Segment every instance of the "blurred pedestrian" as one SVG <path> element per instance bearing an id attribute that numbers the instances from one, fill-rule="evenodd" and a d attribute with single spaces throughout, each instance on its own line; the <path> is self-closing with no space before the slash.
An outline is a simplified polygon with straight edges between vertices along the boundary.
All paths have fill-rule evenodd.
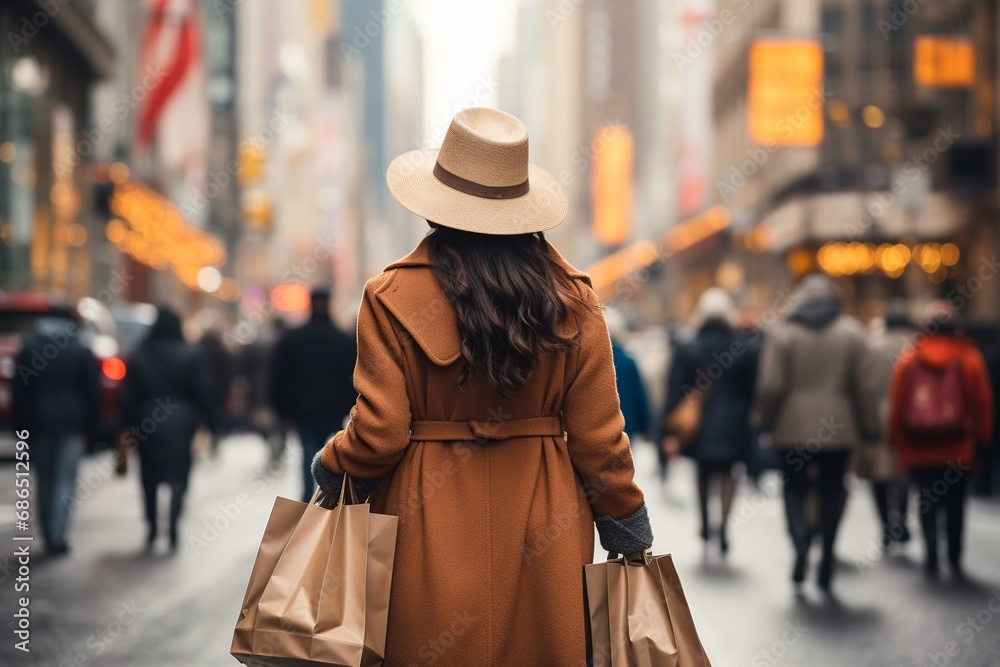
<path id="1" fill-rule="evenodd" d="M 276 344 L 285 331 L 283 319 L 276 318 L 262 324 L 254 340 L 242 347 L 237 359 L 238 372 L 245 391 L 244 400 L 244 418 L 249 429 L 258 434 L 267 443 L 271 459 L 278 460 L 284 452 L 287 427 L 278 417 L 270 400 L 271 372 Z"/>
<path id="2" fill-rule="evenodd" d="M 330 291 L 325 288 L 315 288 L 310 295 L 310 318 L 304 326 L 286 332 L 279 341 L 273 355 L 270 375 L 271 399 L 279 418 L 292 422 L 297 430 L 302 448 L 303 500 L 308 501 L 313 494 L 314 483 L 310 468 L 313 459 L 329 438 L 341 428 L 356 399 L 352 376 L 357 355 L 356 338 L 339 329 L 330 316 Z"/>
<path id="3" fill-rule="evenodd" d="M 474 620 L 448 643 L 447 665 L 584 665 L 587 659 L 582 566 L 592 561 L 595 519 L 603 548 L 637 559 L 653 542 L 643 494 L 633 480 L 634 468 L 617 396 L 609 334 L 589 278 L 564 261 L 541 233 L 564 219 L 568 204 L 557 180 L 527 162 L 527 133 L 520 120 L 496 110 L 473 108 L 459 112 L 450 125 L 440 151 L 417 151 L 395 159 L 387 174 L 390 192 L 405 206 L 429 220 L 434 230 L 410 253 L 367 283 L 358 319 L 359 358 L 355 378 L 360 395 L 348 426 L 330 441 L 313 467 L 322 488 L 336 494 L 345 471 L 371 489 L 373 480 L 388 474 L 370 502 L 400 517 L 388 621 L 387 666 L 424 662 L 428 640 L 454 624 L 456 609 Z"/>
<path id="4" fill-rule="evenodd" d="M 928 305 L 922 325 L 922 332 L 914 337 L 914 344 L 900 358 L 893 377 L 890 410 L 891 437 L 898 452 L 899 462 L 919 488 L 919 515 L 927 550 L 925 566 L 928 575 L 937 576 L 939 543 L 937 518 L 940 511 L 946 514 L 948 558 L 954 575 L 960 577 L 966 494 L 977 445 L 991 442 L 994 418 L 992 392 L 983 358 L 973 343 L 956 329 L 956 311 L 947 301 L 935 301 Z"/>
<path id="5" fill-rule="evenodd" d="M 215 328 L 207 328 L 198 341 L 197 347 L 207 366 L 209 377 L 211 382 L 209 394 L 211 411 L 215 417 L 210 435 L 210 447 L 213 455 L 217 455 L 219 443 L 225 431 L 231 387 L 235 372 L 233 358 Z"/>
<path id="6" fill-rule="evenodd" d="M 668 377 L 667 398 L 664 414 L 665 421 L 685 401 L 697 395 L 700 412 L 697 433 L 683 448 L 683 453 L 693 459 L 697 466 L 697 483 L 702 539 L 707 546 L 713 534 L 717 534 L 721 552 L 725 555 L 728 551 L 726 524 L 735 493 L 737 464 L 747 462 L 750 454 L 751 434 L 749 419 L 757 373 L 758 349 L 734 329 L 739 313 L 730 294 L 722 288 L 709 288 L 700 296 L 693 318 L 697 331 L 694 339 L 677 347 Z M 710 519 L 710 502 L 713 495 L 718 495 L 721 509 L 717 530 L 713 530 Z M 667 442 L 663 447 L 668 451 L 680 449 L 680 444 Z M 667 427 L 666 438 L 677 438 Z"/>
<path id="7" fill-rule="evenodd" d="M 39 318 L 33 332 L 26 335 L 15 363 L 16 376 L 11 380 L 13 422 L 16 431 L 28 430 L 31 449 L 31 465 L 36 473 L 38 515 L 47 552 L 55 555 L 66 554 L 69 549 L 67 537 L 71 511 L 75 502 L 78 465 L 89 444 L 96 441 L 101 413 L 101 395 L 98 367 L 95 357 L 79 340 L 80 325 L 75 312 L 68 309 L 62 315 Z"/>
<path id="8" fill-rule="evenodd" d="M 212 409 L 211 382 L 207 365 L 197 349 L 183 340 L 180 317 L 170 309 L 160 306 L 156 319 L 147 337 L 129 358 L 121 393 L 121 411 L 126 430 L 123 439 L 129 447 L 135 446 L 138 450 L 147 526 L 147 550 L 152 550 L 158 535 L 158 490 L 160 485 L 167 485 L 171 493 L 169 509 L 169 536 L 171 551 L 178 547 L 178 526 L 192 462 L 192 444 L 195 433 L 201 422 L 213 428 L 217 417 Z"/>
<path id="9" fill-rule="evenodd" d="M 795 552 L 792 580 L 798 585 L 805 580 L 812 534 L 807 518 L 807 502 L 812 492 L 817 492 L 819 507 L 819 529 L 822 539 L 822 556 L 816 582 L 822 590 L 829 592 L 835 568 L 834 545 L 846 499 L 845 474 L 851 453 L 863 437 L 875 428 L 865 420 L 861 410 L 864 368 L 867 358 L 863 327 L 857 320 L 841 312 L 840 298 L 830 279 L 819 273 L 804 278 L 794 290 L 787 319 L 772 325 L 762 349 L 755 411 L 760 427 L 769 434 L 774 446 L 783 451 L 782 466 L 787 523 Z"/>
<path id="10" fill-rule="evenodd" d="M 628 329 L 624 316 L 618 310 L 608 309 L 605 314 L 610 334 L 612 351 L 616 377 L 616 384 L 622 413 L 625 419 L 625 432 L 633 446 L 637 437 L 647 435 L 649 427 L 649 409 L 647 393 L 636 362 L 623 346 Z"/>
<path id="11" fill-rule="evenodd" d="M 905 302 L 898 298 L 888 303 L 881 326 L 871 332 L 868 341 L 868 359 L 863 380 L 866 385 L 867 397 L 863 404 L 870 413 L 868 419 L 878 424 L 878 436 L 876 440 L 864 443 L 858 450 L 857 473 L 860 478 L 871 480 L 874 499 L 881 523 L 880 543 L 884 551 L 894 543 L 904 544 L 911 539 L 907 524 L 909 491 L 908 481 L 898 465 L 889 435 L 888 411 L 890 382 L 895 364 L 901 354 L 911 342 L 915 329 L 907 313 Z"/>

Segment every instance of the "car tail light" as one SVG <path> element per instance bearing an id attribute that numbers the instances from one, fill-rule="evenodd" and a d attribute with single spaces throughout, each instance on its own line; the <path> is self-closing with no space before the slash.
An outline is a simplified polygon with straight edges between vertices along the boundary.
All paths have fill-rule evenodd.
<path id="1" fill-rule="evenodd" d="M 0 357 L 0 378 L 11 379 L 14 377 L 16 370 L 14 360 L 8 356 Z"/>
<path id="2" fill-rule="evenodd" d="M 115 381 L 120 381 L 125 377 L 126 371 L 126 365 L 122 359 L 115 357 L 110 357 L 103 360 L 101 364 L 101 369 L 104 375 L 109 379 Z"/>

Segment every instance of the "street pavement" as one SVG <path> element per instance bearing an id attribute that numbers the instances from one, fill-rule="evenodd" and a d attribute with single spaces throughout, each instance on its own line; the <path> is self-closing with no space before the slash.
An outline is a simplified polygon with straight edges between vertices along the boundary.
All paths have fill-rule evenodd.
<path id="1" fill-rule="evenodd" d="M 656 540 L 653 551 L 672 553 L 703 641 L 716 667 L 735 665 L 808 667 L 951 665 L 982 667 L 1000 665 L 1000 603 L 1000 503 L 974 499 L 967 520 L 966 584 L 950 581 L 946 567 L 940 581 L 928 581 L 921 572 L 919 539 L 899 555 L 883 555 L 877 550 L 874 508 L 867 485 L 853 486 L 838 544 L 840 566 L 835 583 L 836 599 L 823 598 L 810 580 L 801 597 L 795 597 L 790 581 L 791 551 L 784 527 L 780 490 L 773 477 L 764 477 L 759 491 L 744 483 L 736 500 L 737 519 L 730 530 L 731 553 L 724 560 L 713 546 L 706 554 L 698 538 L 692 469 L 684 460 L 673 466 L 666 487 L 659 486 L 651 446 L 639 444 L 636 451 L 637 477 L 646 492 Z M 261 534 L 275 495 L 299 497 L 299 464 L 294 450 L 286 464 L 269 464 L 263 443 L 250 435 L 226 438 L 217 458 L 201 457 L 193 473 L 179 552 L 171 556 L 162 542 L 153 556 L 144 554 L 144 528 L 135 465 L 125 479 L 112 476 L 105 456 L 91 458 L 84 464 L 72 534 L 73 554 L 60 559 L 33 558 L 31 573 L 31 654 L 14 651 L 13 622 L 13 485 L 5 481 L 0 488 L 0 536 L 8 546 L 0 552 L 4 638 L 0 650 L 0 665 L 135 667 L 214 667 L 238 664 L 227 654 L 232 631 Z M 13 480 L 13 466 L 4 464 L 0 473 Z"/>

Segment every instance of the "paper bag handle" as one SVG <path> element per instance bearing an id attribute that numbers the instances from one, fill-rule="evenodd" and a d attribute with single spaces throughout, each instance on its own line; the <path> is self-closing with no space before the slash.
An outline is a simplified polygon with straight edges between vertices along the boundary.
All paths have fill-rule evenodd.
<path id="1" fill-rule="evenodd" d="M 643 559 L 640 561 L 632 561 L 627 559 L 622 555 L 616 552 L 609 551 L 607 560 L 610 561 L 621 558 L 624 564 L 636 566 L 644 566 L 649 564 L 651 560 L 651 551 L 647 550 L 642 550 Z"/>
<path id="2" fill-rule="evenodd" d="M 349 486 L 350 492 L 347 498 L 348 504 L 360 504 L 360 502 L 353 484 L 353 480 L 345 472 L 343 479 L 337 501 L 335 506 L 344 504 L 345 498 L 345 491 Z M 331 497 L 326 491 L 321 488 L 317 488 L 310 501 L 310 504 L 318 504 L 325 507 L 324 503 Z"/>

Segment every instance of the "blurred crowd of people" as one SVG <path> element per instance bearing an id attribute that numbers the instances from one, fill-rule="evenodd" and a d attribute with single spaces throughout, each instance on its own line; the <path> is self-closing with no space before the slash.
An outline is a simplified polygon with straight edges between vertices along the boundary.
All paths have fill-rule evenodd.
<path id="1" fill-rule="evenodd" d="M 766 327 L 745 324 L 732 295 L 718 287 L 702 293 L 685 334 L 673 335 L 663 409 L 652 410 L 638 360 L 628 353 L 629 327 L 618 309 L 607 310 L 621 406 L 631 440 L 647 436 L 658 445 L 661 478 L 666 479 L 670 460 L 683 454 L 696 462 L 700 536 L 707 546 L 716 539 L 722 555 L 730 549 L 726 527 L 743 469 L 755 480 L 765 468 L 777 470 L 783 484 L 787 524 L 794 554 L 793 581 L 800 585 L 807 577 L 811 544 L 820 543 L 817 585 L 829 591 L 835 570 L 834 546 L 847 496 L 845 477 L 849 470 L 871 482 L 884 550 L 911 539 L 910 529 L 919 523 L 926 545 L 926 570 L 936 575 L 939 568 L 939 514 L 943 514 L 950 570 L 960 577 L 965 503 L 972 475 L 988 460 L 995 407 L 990 377 L 981 351 L 961 332 L 954 309 L 946 302 L 933 302 L 915 319 L 902 302 L 892 302 L 868 328 L 844 312 L 834 284 L 817 274 L 799 282 L 784 317 Z M 218 327 L 206 327 L 194 345 L 185 341 L 181 317 L 163 306 L 144 340 L 128 356 L 118 409 L 117 462 L 122 473 L 131 451 L 137 452 L 150 551 L 160 535 L 158 488 L 170 489 L 167 535 L 172 549 L 178 548 L 178 526 L 193 460 L 192 445 L 200 428 L 208 435 L 213 453 L 221 436 L 232 431 L 255 431 L 267 442 L 273 459 L 283 456 L 287 432 L 294 429 L 302 448 L 302 498 L 308 501 L 315 487 L 308 465 L 330 436 L 341 428 L 355 401 L 352 377 L 357 353 L 355 336 L 338 328 L 330 317 L 330 292 L 320 288 L 311 293 L 309 318 L 302 326 L 286 330 L 280 318 L 263 323 L 252 340 L 228 345 Z M 92 354 L 60 325 L 44 318 L 25 338 L 17 364 L 29 366 L 34 354 L 58 335 L 65 344 L 33 381 L 13 383 L 15 428 L 31 431 L 44 538 L 51 553 L 64 553 L 78 463 L 98 438 L 99 376 Z"/>
<path id="2" fill-rule="evenodd" d="M 956 310 L 944 300 L 930 303 L 918 317 L 910 317 L 903 302 L 890 301 L 883 317 L 873 321 L 868 329 L 844 312 L 834 284 L 819 274 L 805 277 L 793 293 L 785 315 L 768 327 L 741 324 L 741 314 L 729 292 L 714 287 L 701 294 L 686 335 L 673 335 L 665 404 L 658 420 L 647 420 L 643 387 L 629 369 L 634 363 L 623 350 L 615 355 L 623 411 L 634 433 L 647 433 L 659 444 L 661 473 L 665 476 L 669 460 L 681 454 L 696 462 L 700 536 L 707 546 L 716 538 L 722 555 L 730 550 L 726 528 L 741 469 L 756 478 L 764 469 L 775 468 L 783 485 L 787 525 L 794 553 L 792 579 L 798 587 L 807 578 L 811 545 L 818 540 L 821 552 L 816 579 L 821 590 L 830 591 L 835 569 L 834 545 L 847 497 L 846 474 L 850 471 L 871 482 L 880 528 L 879 542 L 884 550 L 909 540 L 911 521 L 916 513 L 926 546 L 926 573 L 937 576 L 939 568 L 939 514 L 945 516 L 947 555 L 953 576 L 962 577 L 961 559 L 965 505 L 971 477 L 990 463 L 995 407 L 992 385 L 983 353 L 958 327 Z M 610 317 L 613 344 L 618 313 Z M 991 350 L 995 375 L 997 350 Z"/>
<path id="3" fill-rule="evenodd" d="M 114 443 L 100 442 L 101 391 L 98 365 L 92 352 L 79 341 L 80 327 L 63 319 L 41 318 L 34 330 L 26 334 L 15 364 L 17 368 L 32 369 L 33 360 L 58 338 L 58 353 L 46 356 L 46 366 L 11 387 L 14 430 L 30 432 L 40 521 L 47 552 L 58 555 L 70 550 L 67 537 L 80 460 L 86 453 L 104 447 L 114 448 L 117 473 L 125 475 L 132 452 L 137 454 L 147 532 L 146 547 L 151 552 L 161 534 L 159 488 L 166 485 L 170 494 L 166 532 L 171 550 L 178 549 L 179 525 L 199 431 L 207 435 L 209 453 L 216 454 L 221 436 L 235 431 L 250 431 L 260 434 L 268 444 L 272 460 L 282 457 L 288 430 L 294 428 L 303 447 L 303 499 L 311 498 L 314 483 L 308 466 L 313 456 L 342 425 L 354 403 L 353 372 L 356 356 L 355 337 L 337 327 L 330 316 L 330 291 L 320 288 L 312 292 L 309 318 L 304 325 L 286 331 L 280 319 L 265 322 L 251 342 L 227 345 L 217 327 L 206 327 L 193 345 L 185 339 L 182 318 L 168 307 L 159 307 L 152 326 L 128 357 L 117 408 L 116 439 Z"/>

